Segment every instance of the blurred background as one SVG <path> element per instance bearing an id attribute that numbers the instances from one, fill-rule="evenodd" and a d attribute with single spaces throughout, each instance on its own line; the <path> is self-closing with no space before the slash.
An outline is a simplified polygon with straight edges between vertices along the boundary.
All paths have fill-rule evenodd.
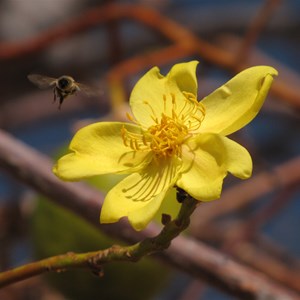
<path id="1" fill-rule="evenodd" d="M 130 91 L 140 76 L 153 66 L 158 66 L 165 75 L 174 63 L 196 59 L 200 61 L 198 71 L 200 99 L 228 80 L 235 74 L 249 66 L 263 64 L 277 68 L 279 75 L 262 110 L 256 119 L 232 137 L 248 149 L 254 160 L 254 173 L 252 179 L 242 182 L 231 177 L 226 178 L 222 200 L 207 203 L 195 212 L 188 234 L 216 248 L 240 262 L 260 271 L 288 289 L 300 292 L 300 241 L 299 237 L 300 219 L 300 195 L 299 191 L 300 171 L 300 126 L 299 119 L 300 97 L 300 18 L 300 2 L 295 0 L 276 1 L 216 0 L 139 0 L 134 1 L 92 0 L 0 0 L 0 128 L 35 149 L 53 158 L 64 152 L 76 128 L 99 119 L 122 120 L 125 114 Z M 70 212 L 57 206 L 13 178 L 0 163 L 0 271 L 34 260 L 70 251 L 82 252 L 100 249 L 116 242 L 105 236 Z M 100 279 L 88 272 L 82 271 L 40 276 L 0 290 L 0 299 L 172 299 L 236 299 L 206 284 L 150 258 L 136 264 L 113 264 L 105 267 L 105 276 Z M 65 100 L 60 111 L 57 103 L 53 104 L 53 93 L 52 89 L 40 90 L 27 80 L 27 74 L 36 73 L 54 77 L 69 75 L 93 88 L 96 93 L 91 97 L 81 93 Z M 104 192 L 115 183 L 114 177 L 106 177 L 92 183 Z"/>

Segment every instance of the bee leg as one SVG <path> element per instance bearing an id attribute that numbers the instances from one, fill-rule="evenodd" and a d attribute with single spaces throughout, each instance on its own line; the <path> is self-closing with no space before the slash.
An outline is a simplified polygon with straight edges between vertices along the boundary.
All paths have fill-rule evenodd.
<path id="1" fill-rule="evenodd" d="M 58 108 L 60 111 L 61 107 L 61 106 L 64 100 L 64 96 L 61 95 L 59 100 L 59 104 Z"/>
<path id="2" fill-rule="evenodd" d="M 53 99 L 53 103 L 57 102 L 56 101 L 57 96 L 56 89 L 55 87 L 53 90 L 54 98 Z"/>

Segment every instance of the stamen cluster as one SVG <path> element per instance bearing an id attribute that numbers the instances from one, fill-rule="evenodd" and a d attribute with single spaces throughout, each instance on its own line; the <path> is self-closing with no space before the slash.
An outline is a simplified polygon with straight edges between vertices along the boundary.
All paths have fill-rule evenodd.
<path id="1" fill-rule="evenodd" d="M 198 102 L 194 95 L 190 93 L 183 92 L 184 100 L 184 105 L 180 108 L 178 108 L 174 94 L 171 94 L 169 98 L 165 95 L 163 95 L 164 111 L 160 116 L 155 115 L 155 110 L 148 101 L 144 101 L 145 105 L 149 106 L 152 112 L 152 119 L 154 124 L 147 128 L 143 133 L 139 134 L 130 132 L 124 127 L 122 129 L 122 136 L 124 144 L 136 151 L 152 151 L 158 159 L 159 158 L 164 157 L 181 156 L 181 147 L 185 140 L 193 135 L 200 127 L 205 115 L 205 107 L 199 102 Z M 141 125 L 130 116 L 127 116 L 130 120 L 141 126 Z"/>

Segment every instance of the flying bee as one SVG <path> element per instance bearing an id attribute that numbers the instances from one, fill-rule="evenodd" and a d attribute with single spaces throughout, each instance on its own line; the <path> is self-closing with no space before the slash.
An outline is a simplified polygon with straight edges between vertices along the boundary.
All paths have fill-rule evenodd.
<path id="1" fill-rule="evenodd" d="M 77 82 L 70 76 L 64 75 L 58 78 L 54 78 L 37 74 L 30 74 L 27 76 L 30 81 L 41 89 L 45 89 L 51 87 L 53 88 L 54 98 L 54 103 L 58 97 L 59 99 L 59 110 L 63 102 L 68 96 L 73 95 L 78 91 L 82 91 L 89 96 L 93 96 L 95 94 L 91 88 L 87 86 Z"/>

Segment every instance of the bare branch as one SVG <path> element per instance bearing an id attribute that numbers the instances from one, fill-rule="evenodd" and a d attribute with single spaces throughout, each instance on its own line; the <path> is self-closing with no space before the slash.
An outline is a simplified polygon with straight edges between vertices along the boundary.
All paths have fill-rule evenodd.
<path id="1" fill-rule="evenodd" d="M 260 10 L 251 23 L 245 36 L 243 41 L 237 54 L 236 61 L 237 64 L 245 63 L 252 49 L 259 37 L 261 33 L 268 23 L 275 10 L 281 2 L 280 0 L 265 0 Z"/>
<path id="2" fill-rule="evenodd" d="M 69 208 L 105 232 L 128 242 L 137 242 L 158 233 L 158 228 L 153 225 L 149 226 L 146 231 L 136 232 L 124 221 L 117 224 L 105 225 L 99 225 L 98 218 L 100 203 L 104 200 L 97 191 L 85 185 L 76 183 L 64 183 L 55 178 L 51 171 L 52 163 L 48 158 L 15 139 L 4 132 L 0 130 L 0 167 L 6 170 L 9 174 L 40 192 L 50 198 L 57 203 Z M 172 243 L 168 250 L 158 254 L 160 258 L 181 270 L 212 284 L 217 287 L 231 294 L 242 297 L 242 299 L 261 299 L 268 297 L 274 299 L 300 299 L 299 295 L 295 294 L 281 286 L 269 280 L 264 276 L 231 260 L 220 252 L 190 238 L 179 236 Z"/>
<path id="3" fill-rule="evenodd" d="M 199 55 L 202 59 L 235 73 L 245 69 L 250 64 L 242 63 L 236 64 L 236 53 L 218 47 L 198 37 L 182 26 L 160 14 L 159 12 L 143 6 L 128 4 L 108 4 L 95 7 L 68 21 L 55 27 L 49 29 L 32 38 L 23 41 L 8 43 L 0 43 L 0 60 L 15 58 L 38 52 L 61 40 L 100 24 L 105 24 L 109 22 L 127 19 L 133 20 L 145 25 L 164 37 L 169 41 L 182 48 L 178 54 L 179 58 L 183 52 L 193 54 Z M 296 107 L 300 107 L 299 87 L 291 84 L 288 80 L 283 81 L 279 79 L 272 85 L 272 92 L 278 97 Z M 137 58 L 137 62 L 142 61 L 141 65 L 134 65 L 133 71 L 140 70 L 154 64 L 145 56 Z M 115 68 L 110 74 L 111 77 L 113 72 L 119 72 L 119 70 L 130 65 L 125 62 Z M 170 58 L 165 60 L 166 64 L 177 55 L 173 54 Z M 127 77 L 130 73 L 122 73 L 123 77 Z"/>
<path id="4" fill-rule="evenodd" d="M 188 227 L 190 215 L 191 215 L 199 202 L 187 196 L 184 200 L 179 213 L 176 219 L 166 224 L 160 233 L 156 237 L 150 238 L 146 238 L 142 241 L 132 246 L 113 246 L 107 249 L 93 252 L 79 254 L 73 253 L 69 253 L 52 257 L 32 263 L 24 265 L 20 267 L 0 273 L 0 288 L 27 278 L 51 271 L 62 272 L 74 268 L 87 268 L 92 269 L 93 273 L 100 274 L 102 273 L 102 264 L 117 261 L 130 261 L 134 262 L 139 260 L 145 256 L 168 248 L 172 240 Z"/>

